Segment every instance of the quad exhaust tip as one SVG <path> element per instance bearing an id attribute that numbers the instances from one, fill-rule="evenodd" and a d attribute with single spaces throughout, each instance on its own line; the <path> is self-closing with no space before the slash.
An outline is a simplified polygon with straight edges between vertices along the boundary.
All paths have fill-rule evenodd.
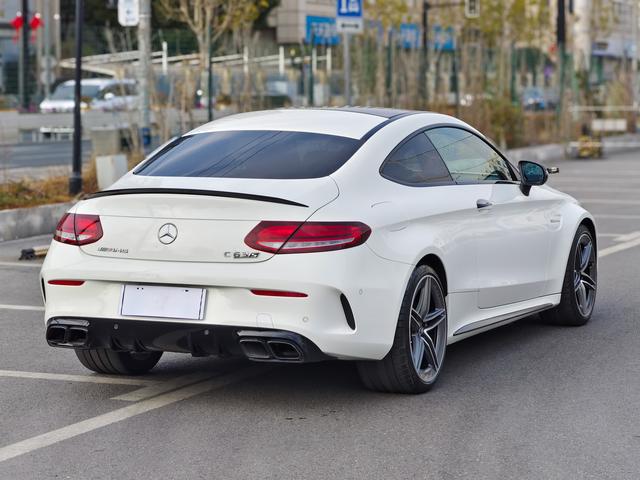
<path id="1" fill-rule="evenodd" d="M 239 343 L 245 356 L 251 360 L 260 361 L 291 362 L 303 362 L 303 355 L 301 349 L 294 342 L 283 339 L 268 339 L 268 340 L 257 338 L 241 338 Z"/>
<path id="2" fill-rule="evenodd" d="M 50 346 L 65 347 L 81 347 L 86 345 L 88 340 L 88 330 L 86 327 L 55 324 L 48 327 L 46 333 L 46 339 Z"/>

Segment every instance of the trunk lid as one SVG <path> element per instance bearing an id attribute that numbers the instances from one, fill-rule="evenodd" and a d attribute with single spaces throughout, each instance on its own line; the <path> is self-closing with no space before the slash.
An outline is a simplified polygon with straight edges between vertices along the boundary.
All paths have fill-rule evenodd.
<path id="1" fill-rule="evenodd" d="M 253 250 L 244 243 L 244 238 L 262 220 L 305 221 L 318 209 L 337 198 L 339 191 L 334 181 L 329 177 L 299 180 L 276 180 L 161 177 L 133 177 L 129 174 L 112 188 L 78 204 L 75 213 L 96 214 L 100 216 L 104 236 L 97 242 L 79 247 L 88 255 L 139 260 L 248 263 L 268 260 L 273 254 Z"/>

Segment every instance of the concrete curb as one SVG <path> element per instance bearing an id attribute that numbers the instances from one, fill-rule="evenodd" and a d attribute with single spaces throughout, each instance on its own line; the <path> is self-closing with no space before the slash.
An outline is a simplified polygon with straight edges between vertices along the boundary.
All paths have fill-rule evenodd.
<path id="1" fill-rule="evenodd" d="M 27 208 L 22 208 L 0 211 L 0 242 L 3 241 L 13 240 L 46 234 L 52 234 L 58 222 L 64 213 L 74 205 L 74 201 Z"/>

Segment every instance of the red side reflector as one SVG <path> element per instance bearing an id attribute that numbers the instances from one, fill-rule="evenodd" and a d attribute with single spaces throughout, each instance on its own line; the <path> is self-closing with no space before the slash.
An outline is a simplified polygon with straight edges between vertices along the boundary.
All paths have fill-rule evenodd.
<path id="1" fill-rule="evenodd" d="M 304 293 L 287 291 L 268 290 L 252 289 L 251 292 L 255 295 L 261 296 L 282 297 L 294 297 L 299 298 L 308 297 L 308 295 Z"/>
<path id="2" fill-rule="evenodd" d="M 73 286 L 80 286 L 84 284 L 85 282 L 81 280 L 50 280 L 49 279 L 48 284 L 52 285 Z"/>
<path id="3" fill-rule="evenodd" d="M 85 245 L 96 242 L 103 236 L 103 231 L 101 225 L 99 215 L 77 214 L 66 213 L 59 222 L 54 234 L 54 240 L 59 242 L 78 246 Z"/>
<path id="4" fill-rule="evenodd" d="M 291 253 L 304 253 L 330 251 L 350 248 L 363 244 L 371 234 L 371 229 L 366 225 L 360 222 L 308 222 L 301 224 L 297 222 L 263 221 L 256 226 L 245 238 L 245 243 L 250 247 L 257 250 L 278 254 Z"/>

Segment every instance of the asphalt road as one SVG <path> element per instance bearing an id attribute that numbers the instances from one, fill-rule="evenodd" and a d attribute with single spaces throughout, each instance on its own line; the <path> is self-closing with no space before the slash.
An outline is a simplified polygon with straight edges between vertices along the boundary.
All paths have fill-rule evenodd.
<path id="1" fill-rule="evenodd" d="M 9 169 L 61 166 L 67 166 L 71 165 L 72 151 L 72 141 L 54 141 L 35 143 L 26 143 L 10 145 L 0 145 L 0 168 Z M 90 157 L 91 151 L 91 141 L 85 139 L 82 144 L 83 159 L 86 160 Z"/>
<path id="2" fill-rule="evenodd" d="M 42 239 L 0 244 L 0 341 L 0 479 L 44 478 L 301 479 L 638 479 L 640 473 L 640 337 L 638 333 L 640 238 L 640 154 L 634 152 L 601 160 L 557 162 L 562 171 L 551 182 L 582 200 L 595 214 L 599 226 L 600 270 L 598 301 L 592 321 L 584 328 L 547 327 L 536 316 L 450 346 L 443 373 L 434 391 L 420 396 L 377 394 L 361 389 L 353 365 L 346 363 L 266 367 L 259 365 L 167 354 L 153 372 L 141 379 L 104 377 L 84 371 L 71 351 L 50 348 L 45 345 L 37 265 L 11 264 L 23 243 L 42 243 Z"/>

